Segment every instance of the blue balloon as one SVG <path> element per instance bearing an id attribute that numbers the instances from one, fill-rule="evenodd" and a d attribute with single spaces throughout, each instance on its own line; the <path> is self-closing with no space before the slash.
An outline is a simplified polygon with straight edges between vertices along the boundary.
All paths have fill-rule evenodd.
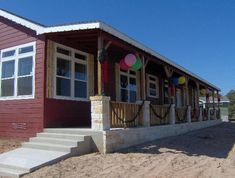
<path id="1" fill-rule="evenodd" d="M 178 78 L 177 77 L 173 77 L 172 79 L 172 83 L 175 85 L 178 85 Z"/>

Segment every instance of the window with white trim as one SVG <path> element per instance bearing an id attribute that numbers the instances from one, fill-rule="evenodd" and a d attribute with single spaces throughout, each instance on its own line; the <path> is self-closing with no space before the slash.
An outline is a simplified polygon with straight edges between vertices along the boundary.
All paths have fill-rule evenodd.
<path id="1" fill-rule="evenodd" d="M 88 74 L 87 53 L 82 52 L 69 47 L 58 44 L 56 44 L 55 55 L 56 59 L 55 61 L 56 63 L 55 68 L 56 66 L 55 83 L 55 94 L 56 98 L 65 99 L 88 99 Z"/>
<path id="2" fill-rule="evenodd" d="M 128 102 L 132 103 L 136 102 L 137 94 L 137 81 L 136 72 L 131 70 L 125 71 L 124 71 L 120 69 L 120 97 L 122 102 Z"/>
<path id="3" fill-rule="evenodd" d="M 148 74 L 147 75 L 147 89 L 148 97 L 157 98 L 159 98 L 159 78 L 155 76 Z"/>
<path id="4" fill-rule="evenodd" d="M 1 50 L 0 73 L 0 99 L 16 99 L 33 98 L 34 96 L 34 78 L 35 73 L 34 75 L 35 68 L 34 70 L 35 56 L 35 42 L 31 42 L 33 43 L 29 43 Z"/>

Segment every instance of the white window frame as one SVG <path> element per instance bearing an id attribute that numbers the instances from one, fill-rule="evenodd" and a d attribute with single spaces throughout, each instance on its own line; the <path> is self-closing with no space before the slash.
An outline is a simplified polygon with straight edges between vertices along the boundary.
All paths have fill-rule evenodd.
<path id="1" fill-rule="evenodd" d="M 35 65 L 36 47 L 36 42 L 31 42 L 25 44 L 19 45 L 1 50 L 0 61 L 0 94 L 1 94 L 2 73 L 2 63 L 8 61 L 14 60 L 15 62 L 14 75 L 15 76 L 7 78 L 10 79 L 10 78 L 14 79 L 14 95 L 12 96 L 4 96 L 2 97 L 0 96 L 0 100 L 10 100 L 29 99 L 34 99 L 35 97 Z M 18 78 L 28 77 L 31 76 L 32 76 L 32 95 L 21 95 L 17 96 L 18 82 Z M 27 57 L 31 57 L 32 55 L 32 74 L 28 75 L 20 76 L 18 76 L 18 69 L 19 59 L 22 58 Z M 33 46 L 33 51 L 31 52 L 20 54 L 19 55 L 19 50 L 20 48 L 29 47 L 29 46 Z M 6 57 L 2 58 L 3 53 L 11 50 L 15 50 L 15 55 L 13 56 Z"/>
<path id="2" fill-rule="evenodd" d="M 88 58 L 89 54 L 84 52 L 67 46 L 57 43 L 55 43 L 54 48 L 54 67 L 55 65 L 54 72 L 54 98 L 57 99 L 67 100 L 84 101 L 89 101 L 89 76 L 88 72 L 89 72 Z M 75 79 L 75 63 L 82 64 L 86 66 L 86 75 L 87 81 L 86 79 L 87 87 L 87 97 L 85 98 L 75 97 L 75 91 L 74 89 L 75 85 L 75 81 L 83 81 L 84 83 L 84 80 Z M 70 78 L 69 77 L 57 76 L 57 58 L 62 58 L 63 60 L 67 60 L 70 62 L 71 68 L 71 74 Z M 70 80 L 70 96 L 63 96 L 57 95 L 57 77 L 68 79 L 71 79 Z M 69 56 L 59 53 L 57 53 L 57 49 L 58 47 L 63 49 L 68 50 L 71 52 L 71 55 Z M 77 53 L 86 56 L 86 60 L 79 59 L 75 58 L 75 53 Z"/>
<path id="3" fill-rule="evenodd" d="M 147 76 L 147 93 L 148 97 L 155 98 L 159 98 L 159 78 L 156 76 L 149 74 L 145 75 Z M 156 92 L 156 95 L 151 95 L 150 90 L 154 90 L 152 89 L 150 89 L 150 85 L 151 83 L 156 85 L 156 90 L 155 88 Z M 155 82 L 150 80 L 150 77 L 155 79 Z"/>
<path id="4" fill-rule="evenodd" d="M 128 91 L 128 101 L 126 102 L 131 103 L 133 102 L 130 102 L 129 92 L 131 91 L 135 91 L 136 93 L 136 101 L 137 99 L 138 93 L 137 74 L 138 71 L 136 71 L 129 69 L 129 70 L 125 72 L 121 71 L 121 70 L 120 68 L 119 77 L 121 81 L 121 75 L 127 76 L 128 85 L 127 88 L 122 88 L 121 85 L 120 80 L 119 83 L 120 90 L 119 88 L 120 92 L 120 98 L 121 96 L 121 90 L 124 89 Z M 129 81 L 130 83 L 129 79 L 131 78 L 135 78 L 136 82 L 136 90 L 130 90 L 129 87 Z M 131 71 L 135 72 L 135 76 L 134 74 L 130 74 L 130 70 Z M 122 102 L 124 102 L 123 100 Z"/>

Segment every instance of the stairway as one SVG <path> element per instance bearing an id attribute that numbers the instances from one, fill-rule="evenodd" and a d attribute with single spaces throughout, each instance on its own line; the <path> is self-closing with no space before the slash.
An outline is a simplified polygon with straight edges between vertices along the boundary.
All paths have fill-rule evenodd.
<path id="1" fill-rule="evenodd" d="M 85 154 L 91 152 L 91 138 L 90 136 L 78 134 L 78 132 L 75 132 L 73 128 L 73 132 L 70 132 L 70 129 L 44 129 L 44 132 L 38 133 L 36 137 L 30 138 L 29 142 L 23 143 L 21 148 L 16 149 L 2 154 L 0 154 L 0 176 L 13 177 L 19 177 L 23 175 L 31 172 L 44 166 L 52 164 L 57 162 L 61 160 L 72 156 Z"/>

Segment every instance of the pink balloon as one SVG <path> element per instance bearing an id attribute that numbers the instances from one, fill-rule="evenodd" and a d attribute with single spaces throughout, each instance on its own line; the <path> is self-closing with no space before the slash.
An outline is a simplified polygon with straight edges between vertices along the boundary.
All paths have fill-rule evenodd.
<path id="1" fill-rule="evenodd" d="M 119 64 L 121 69 L 126 71 L 127 70 L 130 68 L 125 62 L 124 59 L 121 59 Z"/>
<path id="2" fill-rule="evenodd" d="M 125 56 L 125 60 L 124 60 L 127 66 L 128 65 L 130 67 L 135 64 L 136 60 L 136 56 L 132 54 L 128 54 Z"/>

